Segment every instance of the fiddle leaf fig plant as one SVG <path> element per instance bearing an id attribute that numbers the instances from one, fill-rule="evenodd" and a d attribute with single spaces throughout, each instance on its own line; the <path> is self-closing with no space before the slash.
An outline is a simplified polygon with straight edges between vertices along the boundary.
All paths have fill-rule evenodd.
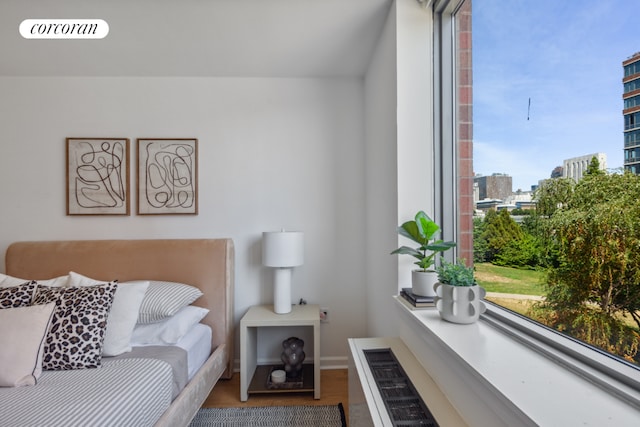
<path id="1" fill-rule="evenodd" d="M 421 271 L 434 271 L 429 269 L 434 265 L 436 255 L 452 248 L 456 246 L 456 242 L 450 241 L 437 240 L 433 238 L 441 229 L 425 212 L 421 211 L 415 215 L 415 220 L 408 221 L 399 226 L 397 230 L 399 234 L 417 243 L 419 246 L 415 248 L 402 246 L 390 253 L 397 254 L 409 255 L 417 259 L 415 263 Z"/>
<path id="2" fill-rule="evenodd" d="M 463 260 L 458 260 L 457 263 L 451 263 L 443 260 L 442 265 L 437 268 L 438 279 L 440 283 L 455 286 L 473 286 L 477 284 L 475 280 L 473 267 L 467 267 Z"/>

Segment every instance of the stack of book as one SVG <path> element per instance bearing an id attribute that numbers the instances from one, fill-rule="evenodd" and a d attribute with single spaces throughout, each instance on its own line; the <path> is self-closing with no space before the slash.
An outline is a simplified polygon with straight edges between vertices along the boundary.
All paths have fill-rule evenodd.
<path id="1" fill-rule="evenodd" d="M 435 306 L 434 297 L 430 296 L 423 296 L 417 295 L 412 292 L 411 288 L 402 288 L 400 295 L 403 298 L 410 304 L 416 308 L 433 307 Z"/>

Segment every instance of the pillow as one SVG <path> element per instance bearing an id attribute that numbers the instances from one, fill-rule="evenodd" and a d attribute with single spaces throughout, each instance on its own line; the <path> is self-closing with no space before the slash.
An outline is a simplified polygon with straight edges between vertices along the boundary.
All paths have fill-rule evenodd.
<path id="1" fill-rule="evenodd" d="M 191 304 L 203 294 L 198 288 L 186 284 L 171 282 L 155 281 L 151 281 L 141 305 L 137 322 L 139 324 L 145 324 L 157 322 L 175 315 L 180 309 Z"/>
<path id="2" fill-rule="evenodd" d="M 149 285 L 149 281 L 138 281 L 134 282 L 126 282 L 119 284 L 115 294 L 113 304 L 107 320 L 106 333 L 103 348 L 103 356 L 114 356 L 131 351 L 131 347 L 130 343 L 133 331 L 137 321 L 139 309 Z"/>
<path id="3" fill-rule="evenodd" d="M 173 316 L 162 321 L 150 324 L 139 324 L 135 326 L 132 336 L 131 342 L 131 346 L 160 345 L 175 344 L 196 324 L 206 316 L 210 310 L 195 306 L 186 306 L 181 309 Z"/>
<path id="4" fill-rule="evenodd" d="M 73 287 L 81 287 L 94 286 L 104 284 L 110 282 L 107 280 L 100 280 L 94 279 L 72 271 L 69 272 L 68 286 Z"/>
<path id="5" fill-rule="evenodd" d="M 108 314 L 112 304 L 115 292 L 118 286 L 116 281 L 102 285 L 87 287 L 49 287 L 39 286 L 33 304 L 42 304 L 52 302 L 56 303 L 52 321 L 46 339 L 43 360 L 43 369 L 52 370 L 62 370 L 88 368 L 94 368 L 100 366 L 104 336 Z"/>
<path id="6" fill-rule="evenodd" d="M 133 330 L 137 322 L 138 314 L 140 306 L 149 285 L 149 281 L 120 282 L 115 293 L 113 303 L 108 317 L 103 346 L 103 356 L 116 356 L 123 353 L 131 351 L 130 343 Z M 69 273 L 70 280 L 69 281 L 70 285 L 78 287 L 88 286 L 92 286 L 105 283 L 82 275 L 74 272 Z"/>
<path id="7" fill-rule="evenodd" d="M 55 306 L 55 302 L 42 305 L 38 305 L 0 310 L 0 341 L 2 345 L 0 349 L 0 387 L 9 387 L 35 385 L 42 371 L 42 359 L 45 335 L 46 336 Z"/>
<path id="8" fill-rule="evenodd" d="M 0 309 L 1 309 L 31 306 L 37 286 L 36 282 L 32 281 L 16 286 L 12 287 L 0 288 Z"/>
<path id="9" fill-rule="evenodd" d="M 140 306 L 137 323 L 144 324 L 158 322 L 176 314 L 178 310 L 192 303 L 203 294 L 198 288 L 181 283 L 161 281 L 150 281 L 144 298 Z M 106 282 L 87 277 L 75 272 L 69 272 L 69 286 L 90 286 Z"/>
<path id="10" fill-rule="evenodd" d="M 17 286 L 21 284 L 32 281 L 33 280 L 22 279 L 6 275 L 0 273 L 0 288 L 5 287 L 10 287 Z M 36 280 L 38 284 L 46 286 L 54 287 L 67 286 L 68 276 L 64 275 L 56 278 L 45 280 Z"/>

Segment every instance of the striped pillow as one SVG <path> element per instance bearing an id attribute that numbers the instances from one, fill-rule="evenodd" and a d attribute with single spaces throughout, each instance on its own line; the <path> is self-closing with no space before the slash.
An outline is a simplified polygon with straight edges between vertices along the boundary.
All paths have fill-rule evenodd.
<path id="1" fill-rule="evenodd" d="M 199 289 L 193 286 L 175 282 L 155 281 L 151 281 L 142 301 L 138 315 L 137 324 L 146 324 L 158 322 L 174 315 L 182 308 L 188 306 L 203 294 Z"/>

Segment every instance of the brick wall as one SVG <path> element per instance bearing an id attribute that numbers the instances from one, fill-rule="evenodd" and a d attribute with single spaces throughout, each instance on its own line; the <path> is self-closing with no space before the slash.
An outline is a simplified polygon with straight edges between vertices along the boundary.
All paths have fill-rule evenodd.
<path id="1" fill-rule="evenodd" d="M 471 16 L 472 0 L 466 0 L 456 15 L 457 73 L 457 95 L 458 121 L 457 125 L 458 169 L 458 189 L 459 223 L 458 254 L 460 258 L 466 259 L 470 265 L 473 261 L 473 213 L 474 209 L 473 188 L 473 119 L 472 100 L 473 96 L 472 85 L 472 21 Z"/>

